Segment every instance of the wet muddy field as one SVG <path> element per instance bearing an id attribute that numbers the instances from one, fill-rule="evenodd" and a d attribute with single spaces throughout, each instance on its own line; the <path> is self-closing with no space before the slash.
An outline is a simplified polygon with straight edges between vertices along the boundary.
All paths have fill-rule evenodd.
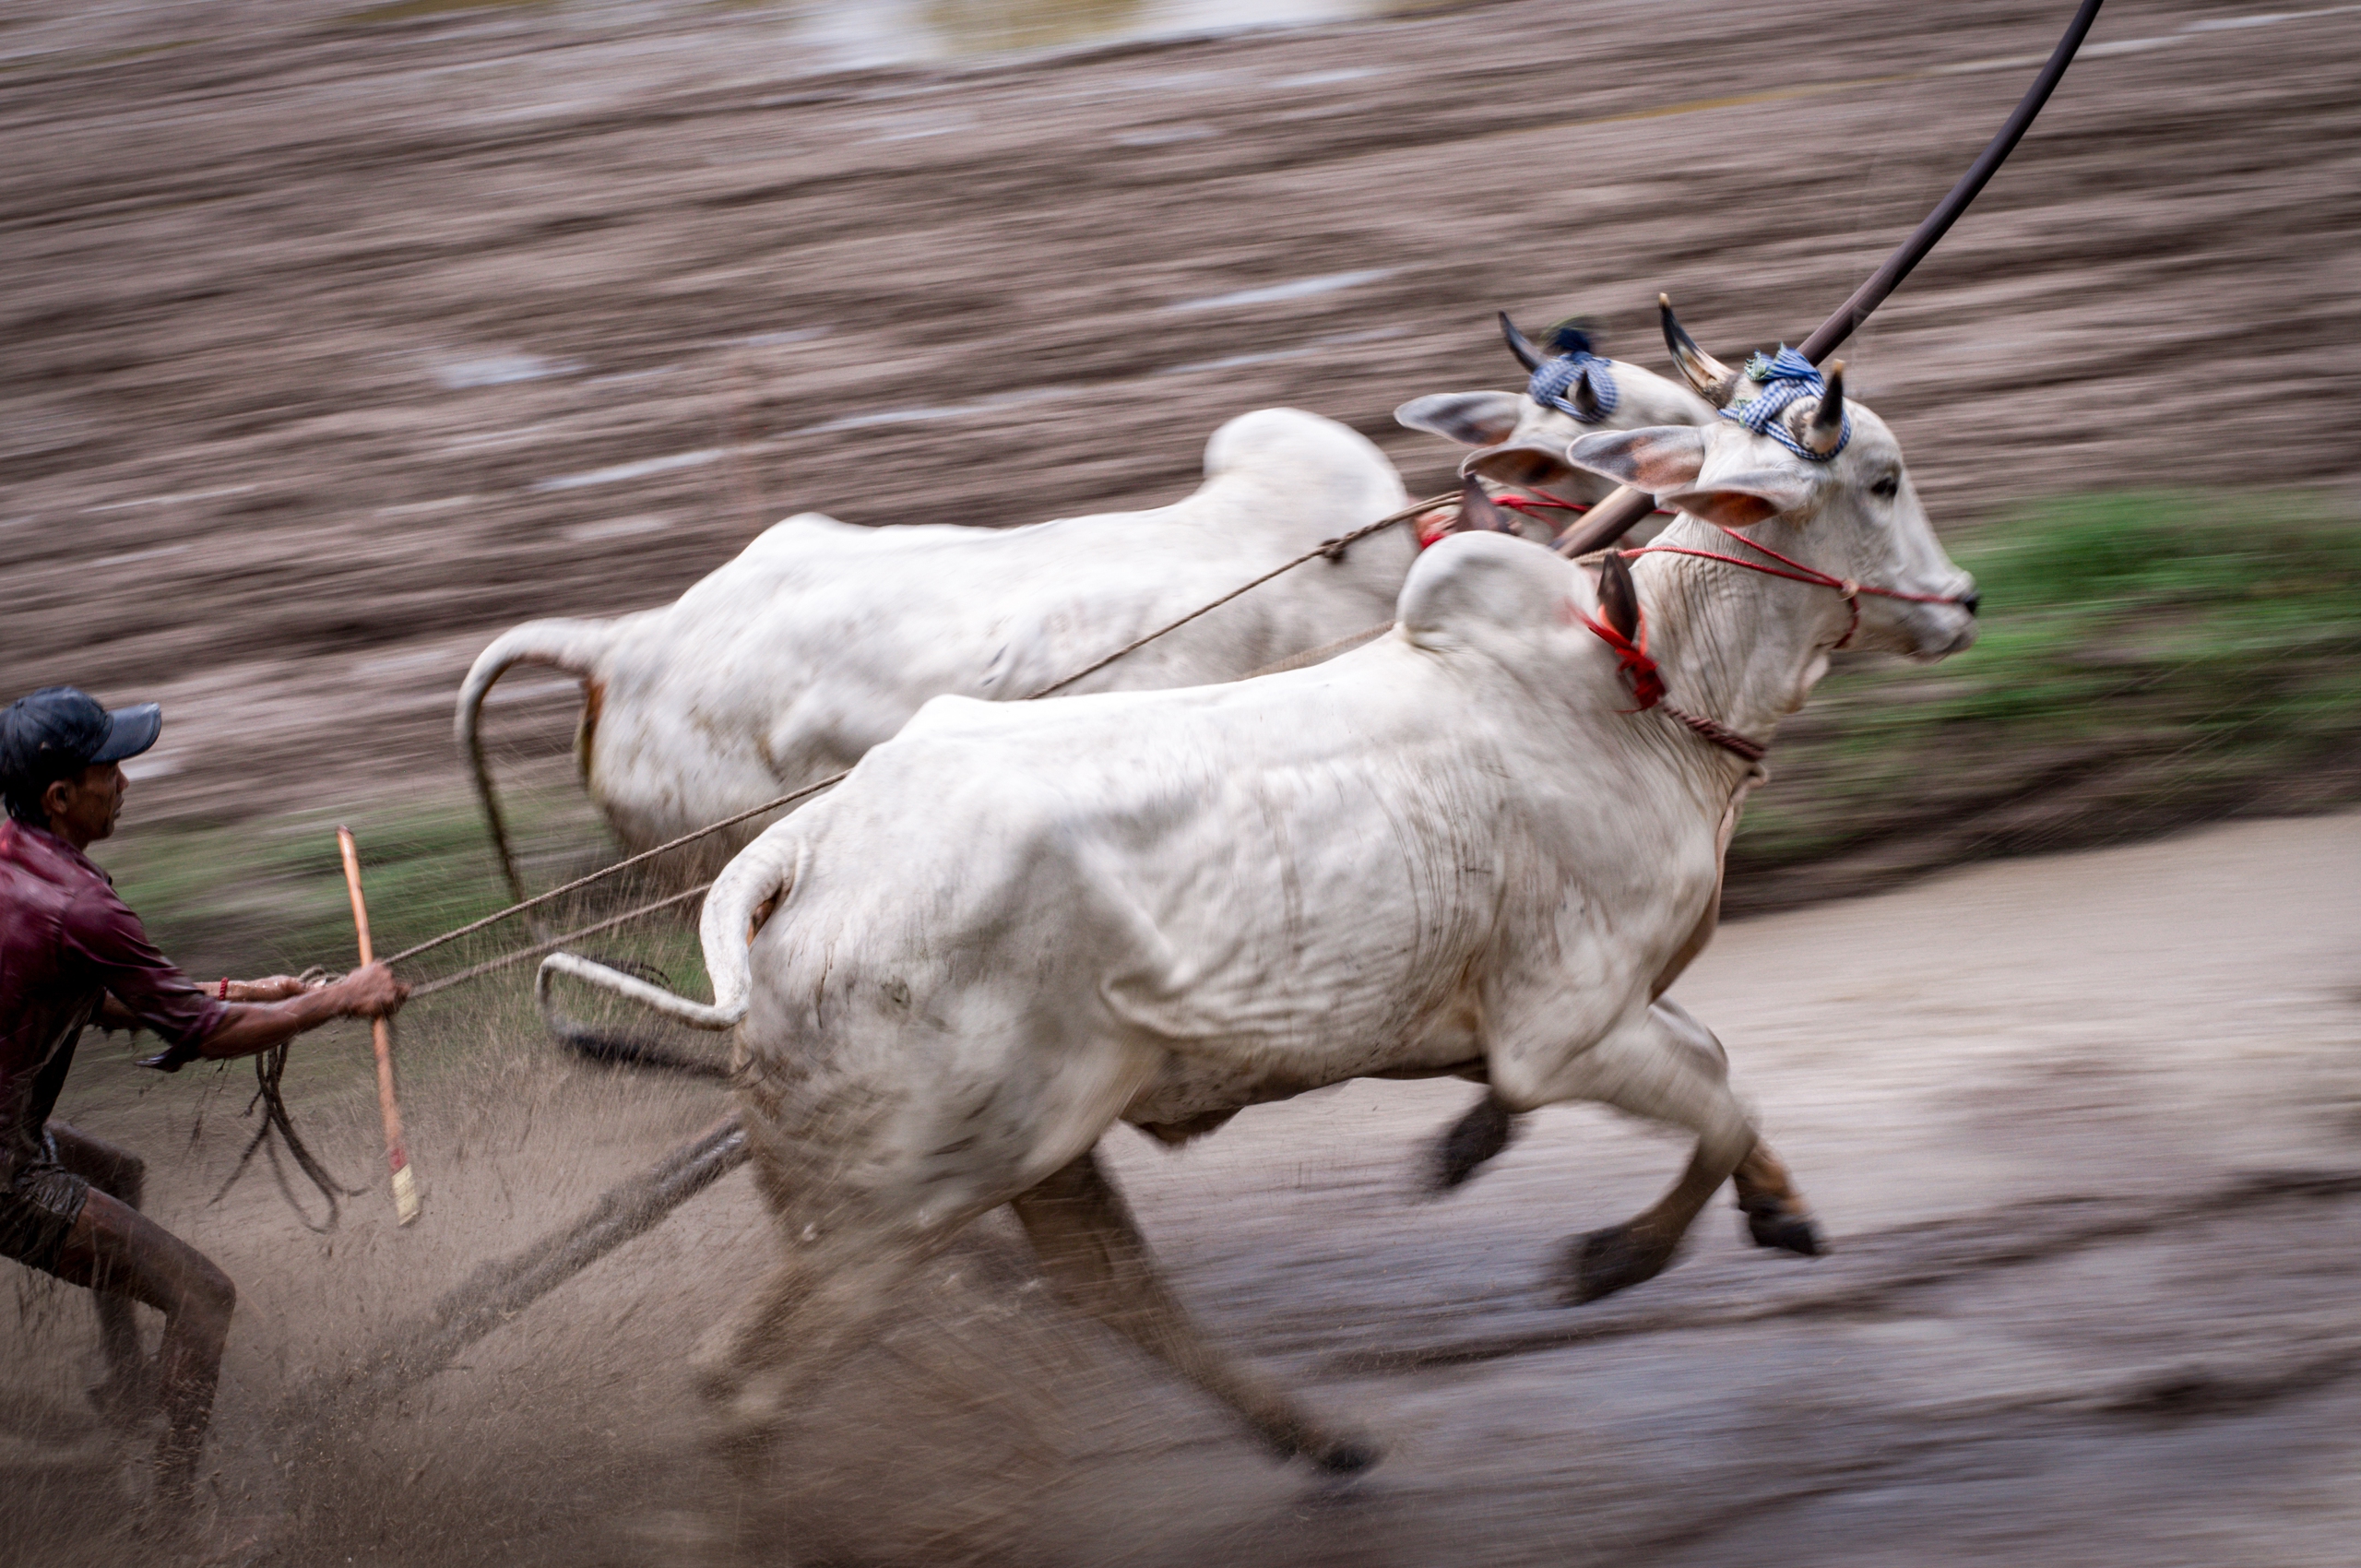
<path id="1" fill-rule="evenodd" d="M 1676 1268 L 1623 1297 L 1579 1310 L 1557 1305 L 1549 1277 L 1565 1239 L 1638 1210 L 1675 1172 L 1680 1147 L 1591 1111 L 1551 1111 L 1459 1197 L 1423 1201 L 1414 1181 L 1424 1143 L 1465 1106 L 1466 1086 L 1359 1083 L 1257 1111 L 1178 1153 L 1122 1129 L 1104 1146 L 1176 1286 L 1223 1337 L 1385 1443 L 1384 1462 L 1347 1483 L 1271 1463 L 1219 1412 L 1049 1301 L 1013 1235 L 989 1225 L 898 1296 L 885 1336 L 828 1381 L 779 1454 L 768 1497 L 786 1515 L 754 1562 L 1091 1564 L 1768 1563 L 2349 1564 L 2361 1524 L 2361 816 L 2237 825 L 2130 849 L 1978 867 L 1879 897 L 1749 921 L 1728 929 L 1679 992 L 1725 1038 L 1739 1076 L 1833 1238 L 1820 1261 L 1752 1251 L 1717 1206 Z M 715 1091 L 659 1089 L 490 1047 L 474 1067 L 416 1083 L 409 1120 L 430 1212 L 398 1233 L 380 1193 L 356 1202 L 339 1235 L 307 1236 L 262 1179 L 206 1206 L 242 1143 L 235 1075 L 200 1096 L 132 1098 L 127 1065 L 85 1069 L 81 1120 L 162 1157 L 159 1218 L 212 1249 L 243 1289 L 219 1417 L 208 1539 L 249 1561 L 458 1565 L 721 1563 L 735 1500 L 704 1447 L 689 1360 L 761 1275 L 770 1244 L 749 1178 L 740 1172 L 369 1419 L 312 1426 L 310 1397 L 366 1378 L 384 1347 L 476 1263 L 522 1247 L 718 1111 Z M 22 1285 L 9 1356 L 6 1528 L 26 1564 L 115 1563 L 150 1549 L 124 1521 L 122 1457 L 74 1407 L 95 1351 L 86 1307 L 64 1289 Z M 303 1111 L 349 1170 L 374 1135 L 366 1090 Z"/>
<path id="2" fill-rule="evenodd" d="M 0 687 L 66 679 L 172 712 L 132 828 L 459 795 L 446 730 L 458 673 L 495 630 L 531 614 L 616 612 L 670 597 L 786 512 L 1005 523 L 1176 497 L 1223 418 L 1279 402 L 1341 417 L 1384 444 L 1416 493 L 1439 487 L 1453 456 L 1388 417 L 1418 392 L 1515 384 L 1488 314 L 1598 316 L 1615 350 L 1659 364 L 1648 304 L 1662 287 L 1717 351 L 1799 338 L 1926 208 L 2013 101 L 2063 16 L 2058 4 L 1886 5 L 1489 4 L 1255 37 L 1129 43 L 1028 60 L 834 71 L 763 6 L 136 4 L 99 12 L 31 0 L 0 25 L 0 543 L 8 559 Z M 1048 1301 L 1011 1233 L 988 1227 L 904 1295 L 892 1332 L 834 1380 L 779 1458 L 777 1562 L 1260 1564 L 2351 1564 L 2361 1531 L 2361 817 L 2229 826 L 2121 850 L 1980 867 L 1878 897 L 1732 925 L 1676 993 L 1715 1029 L 1835 1242 L 1816 1263 L 1751 1252 L 1716 1209 L 1677 1269 L 1620 1300 L 1567 1310 L 1548 1285 L 1564 1240 L 1642 1207 L 1678 1167 L 1678 1147 L 1589 1111 L 1551 1111 L 1462 1196 L 1416 1197 L 1419 1148 L 1465 1106 L 1465 1086 L 1358 1084 L 1264 1109 L 1177 1155 L 1118 1131 L 1107 1151 L 1180 1290 L 1231 1342 L 1384 1440 L 1386 1462 L 1348 1484 L 1267 1463 L 1214 1410 Z M 561 1068 L 509 1012 L 487 1011 L 478 1044 L 405 1085 L 429 1218 L 402 1232 L 374 1194 L 330 1236 L 305 1231 L 259 1170 L 213 1202 L 247 1137 L 243 1072 L 156 1082 L 94 1043 L 62 1113 L 149 1156 L 151 1207 L 242 1285 L 198 1549 L 159 1542 L 128 1502 L 126 1455 L 82 1413 L 96 1341 L 80 1296 L 13 1270 L 17 1313 L 0 1313 L 0 1557 L 45 1568 L 141 1561 L 649 1566 L 717 1561 L 736 1504 L 705 1452 L 688 1361 L 764 1269 L 770 1242 L 742 1173 L 365 1420 L 308 1418 L 473 1265 L 524 1245 L 717 1115 L 714 1091 Z M 1965 224 L 1849 350 L 1862 393 L 1896 424 L 1940 527 L 1961 532 L 2019 499 L 2084 487 L 2352 485 L 2361 422 L 2340 374 L 2361 335 L 2361 10 L 2117 1 L 2038 130 Z M 307 1132 L 354 1179 L 377 1136 L 366 1087 L 298 1099 Z M 503 708 L 562 739 L 571 689 L 519 683 Z"/>

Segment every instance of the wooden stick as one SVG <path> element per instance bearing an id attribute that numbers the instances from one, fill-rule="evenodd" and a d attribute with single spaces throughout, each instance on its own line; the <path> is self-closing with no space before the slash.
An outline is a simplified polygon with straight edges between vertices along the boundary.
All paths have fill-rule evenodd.
<path id="1" fill-rule="evenodd" d="M 399 1225 L 408 1226 L 417 1219 L 421 1209 L 414 1175 L 409 1162 L 395 1087 L 392 1057 L 392 1027 L 390 1019 L 381 1016 L 372 1020 L 379 1098 L 394 1198 Z M 349 827 L 338 826 L 338 835 L 358 939 L 360 960 L 364 967 L 374 961 L 372 936 L 362 888 L 355 840 Z"/>
<path id="2" fill-rule="evenodd" d="M 435 1302 L 427 1314 L 382 1340 L 358 1380 L 338 1372 L 336 1392 L 324 1397 L 340 1401 L 339 1415 L 348 1420 L 365 1415 L 451 1364 L 460 1352 L 624 1243 L 656 1228 L 684 1204 L 751 1158 L 742 1121 L 733 1113 L 674 1149 L 649 1170 L 610 1189 L 574 1225 L 545 1235 L 511 1257 L 487 1262 Z"/>

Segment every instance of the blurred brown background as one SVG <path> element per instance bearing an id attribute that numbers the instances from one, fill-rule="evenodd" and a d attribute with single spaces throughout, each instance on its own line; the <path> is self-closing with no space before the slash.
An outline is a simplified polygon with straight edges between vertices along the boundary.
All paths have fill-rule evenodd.
<path id="1" fill-rule="evenodd" d="M 532 614 L 616 612 L 662 601 L 789 512 L 1003 523 L 1176 498 L 1222 419 L 1277 402 L 1340 417 L 1381 441 L 1420 493 L 1453 455 L 1388 418 L 1411 395 L 1516 382 L 1488 315 L 1598 316 L 1616 352 L 1662 366 L 1649 305 L 1667 288 L 1706 344 L 1726 354 L 1809 331 L 1944 189 L 2022 89 L 2064 14 L 2058 4 L 1514 3 L 1442 7 L 1266 35 L 1126 40 L 1192 9 L 1110 4 L 787 8 L 660 4 L 492 6 L 397 5 L 18 6 L 0 35 L 3 240 L 0 542 L 8 584 L 0 690 L 60 680 L 166 703 L 172 719 L 135 811 L 216 820 L 291 802 L 459 786 L 445 724 L 457 676 L 494 631 Z M 2253 28 L 2223 25 L 2260 7 L 2117 0 L 2037 129 L 1958 231 L 1847 350 L 1858 387 L 1901 431 L 1933 515 L 1955 538 L 2012 500 L 2077 489 L 2351 482 L 2361 414 L 2342 383 L 2360 331 L 2361 29 L 2342 8 Z M 1020 64 L 960 46 L 1055 36 L 1120 40 Z M 896 47 L 933 60 L 825 71 Z"/>

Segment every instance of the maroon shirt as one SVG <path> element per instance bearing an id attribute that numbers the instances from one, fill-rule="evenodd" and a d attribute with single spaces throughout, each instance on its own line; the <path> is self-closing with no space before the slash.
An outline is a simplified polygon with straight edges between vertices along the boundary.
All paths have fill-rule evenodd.
<path id="1" fill-rule="evenodd" d="M 80 1034 L 104 994 L 112 994 L 133 1016 L 175 1048 L 195 1048 L 222 1022 L 226 1009 L 157 951 L 137 918 L 117 897 L 107 873 L 65 842 L 41 829 L 9 818 L 0 822 L 0 1189 L 10 1185 L 19 1166 L 44 1158 L 42 1129 L 62 1090 Z"/>

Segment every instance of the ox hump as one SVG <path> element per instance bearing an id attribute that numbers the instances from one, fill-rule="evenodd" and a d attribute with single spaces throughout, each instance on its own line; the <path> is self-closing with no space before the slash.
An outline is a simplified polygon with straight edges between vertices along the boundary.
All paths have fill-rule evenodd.
<path id="1" fill-rule="evenodd" d="M 1388 509 L 1384 504 L 1405 494 L 1395 468 L 1376 445 L 1349 426 L 1320 415 L 1291 408 L 1270 408 L 1237 416 L 1220 426 L 1208 440 L 1203 465 L 1208 481 L 1247 481 L 1300 490 L 1365 493 L 1365 504 Z"/>
<path id="2" fill-rule="evenodd" d="M 1503 642 L 1539 645 L 1562 628 L 1566 605 L 1576 593 L 1576 568 L 1546 547 L 1508 535 L 1486 532 L 1452 535 L 1421 553 L 1398 599 L 1397 618 L 1413 645 L 1438 650 L 1460 647 L 1495 647 Z"/>

